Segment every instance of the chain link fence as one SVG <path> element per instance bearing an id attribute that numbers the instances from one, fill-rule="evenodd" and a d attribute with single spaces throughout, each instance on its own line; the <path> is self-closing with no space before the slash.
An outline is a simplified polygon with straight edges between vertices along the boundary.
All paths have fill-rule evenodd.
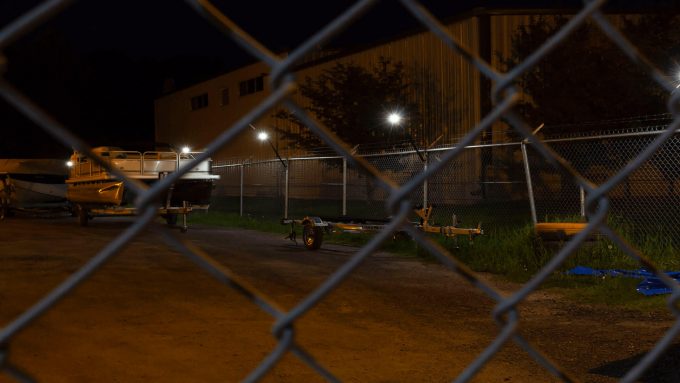
<path id="1" fill-rule="evenodd" d="M 608 192 L 610 207 L 608 222 L 623 231 L 629 239 L 636 242 L 652 238 L 677 246 L 680 240 L 677 209 L 680 197 L 675 189 L 680 172 L 678 165 L 679 136 L 674 134 L 651 156 Z M 543 140 L 569 162 L 586 178 L 596 184 L 603 184 L 618 171 L 636 158 L 663 133 L 667 125 L 653 125 L 592 136 L 549 138 Z M 529 162 L 538 221 L 585 220 L 585 202 L 587 197 L 584 188 L 573 182 L 571 177 L 564 172 L 548 167 L 533 151 L 529 149 Z"/>
<path id="2" fill-rule="evenodd" d="M 408 199 L 412 206 L 434 206 L 433 219 L 447 225 L 455 221 L 460 225 L 473 226 L 481 222 L 486 229 L 531 225 L 533 215 L 538 222 L 582 222 L 586 220 L 585 189 L 577 184 L 569 174 L 546 163 L 528 142 L 505 142 L 507 143 L 467 146 L 462 154 L 423 182 L 409 194 Z M 226 164 L 215 162 L 212 169 L 222 175 L 215 196 L 216 200 L 230 201 L 219 206 L 219 210 L 245 215 L 268 218 L 318 216 L 330 220 L 343 217 L 379 220 L 388 218 L 384 209 L 388 195 L 360 170 L 347 164 L 342 157 L 327 156 L 323 157 L 301 157 L 252 163 Z M 611 207 L 609 218 L 614 224 L 625 228 L 627 239 L 654 238 L 671 245 L 680 245 L 679 214 L 680 195 L 676 190 L 680 172 L 680 138 L 676 133 L 652 157 L 609 192 Z M 666 125 L 656 125 L 616 131 L 608 131 L 596 135 L 584 133 L 567 137 L 550 137 L 543 140 L 594 184 L 600 184 L 633 159 L 661 133 Z M 402 185 L 437 162 L 454 147 L 435 148 L 360 155 L 395 182 Z M 482 173 L 480 157 L 483 150 L 492 150 L 493 160 Z M 238 174 L 243 166 L 245 176 L 242 184 Z M 523 147 L 527 153 L 526 162 L 522 154 Z"/>
<path id="3" fill-rule="evenodd" d="M 575 381 L 570 373 L 546 357 L 541 350 L 520 334 L 518 306 L 543 282 L 596 230 L 609 239 L 632 259 L 641 263 L 673 290 L 668 302 L 674 315 L 678 316 L 677 301 L 680 294 L 680 287 L 619 235 L 607 220 L 619 206 L 619 195 L 640 195 L 631 184 L 637 177 L 643 179 L 654 171 L 652 162 L 667 155 L 676 144 L 674 135 L 679 124 L 675 86 L 610 24 L 600 11 L 606 1 L 587 1 L 563 28 L 517 66 L 502 74 L 471 50 L 461 45 L 441 22 L 416 1 L 404 0 L 399 1 L 417 20 L 494 84 L 494 107 L 459 143 L 456 148 L 438 153 L 438 161 L 430 161 L 426 171 L 416 160 L 410 160 L 406 172 L 390 170 L 388 164 L 400 162 L 394 158 L 357 156 L 326 127 L 319 123 L 290 97 L 297 87 L 291 68 L 306 55 L 335 36 L 355 21 L 377 1 L 360 0 L 284 58 L 279 57 L 241 29 L 208 1 L 187 1 L 193 8 L 256 58 L 270 67 L 272 90 L 270 95 L 235 124 L 217 136 L 186 170 L 207 159 L 251 124 L 282 104 L 297 116 L 347 163 L 349 176 L 364 180 L 348 191 L 348 195 L 368 195 L 381 202 L 381 215 L 391 217 L 387 225 L 340 268 L 295 307 L 286 310 L 255 288 L 244 283 L 229 270 L 220 266 L 207 255 L 166 230 L 166 241 L 218 280 L 241 294 L 272 317 L 276 346 L 244 380 L 259 381 L 289 352 L 328 381 L 339 381 L 332 372 L 323 366 L 296 341 L 294 327 L 297 320 L 327 296 L 397 229 L 405 230 L 424 249 L 497 303 L 491 314 L 499 328 L 495 338 L 455 380 L 468 382 L 511 340 L 555 377 L 564 381 Z M 560 180 L 569 181 L 584 192 L 584 209 L 589 218 L 587 227 L 571 240 L 519 290 L 507 296 L 479 278 L 464 264 L 409 223 L 408 218 L 413 204 L 421 201 L 423 181 L 429 180 L 428 195 L 445 201 L 452 194 L 467 197 L 465 173 L 456 164 L 478 149 L 468 149 L 484 131 L 501 118 L 530 143 L 535 177 L 543 177 L 539 166 L 552 166 L 558 169 Z M 629 58 L 654 79 L 671 96 L 670 109 L 672 120 L 663 131 L 635 144 L 635 153 L 626 153 L 630 140 L 611 140 L 611 154 L 628 154 L 600 174 L 601 183 L 592 183 L 579 161 L 561 152 L 559 143 L 541 141 L 513 108 L 520 99 L 520 90 L 513 86 L 519 76 L 533 66 L 587 20 L 592 20 Z M 20 331 L 31 324 L 114 256 L 130 241 L 144 231 L 156 215 L 155 199 L 183 174 L 180 170 L 148 187 L 129 179 L 99 159 L 100 164 L 126 181 L 136 198 L 136 205 L 140 212 L 134 223 L 58 286 L 0 330 L 0 372 L 21 381 L 31 381 L 31 373 L 13 365 L 9 347 Z M 64 145 L 84 153 L 94 159 L 98 158 L 83 140 L 73 134 L 5 79 L 0 76 L 0 96 Z M 66 8 L 72 1 L 50 0 L 42 3 L 0 30 L 0 52 L 17 40 Z M 222 175 L 230 179 L 238 177 L 251 184 L 252 194 L 277 195 L 281 183 L 280 162 L 242 165 L 241 172 L 233 169 Z M 680 320 L 676 320 L 651 351 L 629 370 L 621 381 L 635 382 L 670 344 L 680 331 Z M 337 190 L 337 164 L 317 172 L 330 190 Z M 273 180 L 265 185 L 246 181 L 252 171 L 252 167 L 271 175 Z M 294 195 L 304 195 L 312 181 L 306 179 L 291 189 Z M 480 189 L 492 196 L 496 186 L 480 184 Z M 6 58 L 0 55 L 0 73 L 5 74 Z M 561 208 L 572 211 L 577 204 L 571 200 Z M 575 189 L 565 188 L 564 193 L 572 195 Z M 672 186 L 660 189 L 675 192 Z M 301 178 L 300 173 L 294 173 L 293 179 Z M 223 183 L 222 189 L 233 187 Z"/>
<path id="4" fill-rule="evenodd" d="M 222 175 L 213 199 L 219 201 L 214 209 L 254 217 L 281 218 L 299 218 L 310 215 L 317 216 L 330 220 L 341 217 L 374 220 L 386 220 L 388 213 L 384 208 L 389 195 L 376 184 L 375 180 L 356 166 L 350 165 L 342 157 L 326 156 L 322 157 L 293 157 L 283 161 L 275 160 L 235 163 L 213 162 L 213 172 Z M 523 220 L 527 223 L 529 218 L 526 188 L 526 180 L 521 162 L 508 169 L 506 161 L 498 160 L 490 166 L 486 175 L 481 179 L 479 158 L 482 147 L 467 147 L 465 153 L 449 163 L 438 172 L 423 182 L 408 195 L 408 200 L 412 206 L 434 206 L 433 217 L 436 221 L 449 224 L 455 214 L 457 222 L 475 225 L 481 221 L 492 225 L 506 219 L 509 212 L 519 209 Z M 430 163 L 439 163 L 442 156 L 453 149 L 443 148 L 387 152 L 360 155 L 367 161 L 397 184 L 402 185 L 427 169 Z M 487 145 L 483 148 L 504 149 L 504 154 L 515 155 L 519 152 L 519 143 L 499 145 Z M 504 211 L 496 216 L 489 216 L 488 211 L 498 204 L 505 204 Z M 242 168 L 245 176 L 242 183 L 239 175 Z"/>

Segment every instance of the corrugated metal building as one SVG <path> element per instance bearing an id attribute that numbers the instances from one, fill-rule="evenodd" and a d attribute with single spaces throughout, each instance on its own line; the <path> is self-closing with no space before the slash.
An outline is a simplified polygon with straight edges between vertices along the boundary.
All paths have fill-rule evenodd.
<path id="1" fill-rule="evenodd" d="M 375 66 L 382 57 L 404 64 L 408 75 L 424 84 L 419 99 L 429 102 L 423 117 L 423 131 L 417 134 L 426 142 L 432 142 L 441 135 L 440 144 L 453 144 L 491 110 L 491 83 L 480 72 L 431 33 L 422 27 L 421 31 L 349 52 L 317 51 L 307 57 L 306 61 L 297 65 L 294 73 L 299 82 L 306 77 L 314 77 L 337 62 L 358 64 L 369 68 Z M 157 142 L 201 148 L 259 104 L 270 94 L 269 69 L 264 63 L 255 63 L 157 99 L 155 103 L 155 138 Z M 568 11 L 525 10 L 521 11 L 493 10 L 484 9 L 471 12 L 447 23 L 448 29 L 459 42 L 491 64 L 495 68 L 500 68 L 501 57 L 508 57 L 513 36 L 519 27 L 528 23 L 535 14 L 564 14 Z M 213 157 L 217 160 L 254 158 L 258 159 L 273 158 L 273 152 L 269 146 L 256 140 L 254 132 L 248 129 Z M 253 125 L 274 134 L 276 129 L 292 129 L 286 121 L 272 117 L 274 110 Z M 486 142 L 495 142 L 504 138 L 502 123 L 496 123 L 491 136 L 485 136 Z M 291 153 L 282 141 L 273 135 L 272 140 L 283 155 L 298 155 L 301 153 Z M 297 102 L 304 107 L 307 102 L 300 96 L 295 96 Z"/>
<path id="2" fill-rule="evenodd" d="M 444 135 L 440 143 L 452 143 L 477 123 L 490 107 L 489 93 L 490 85 L 479 72 L 429 31 L 423 31 L 349 53 L 345 52 L 315 59 L 311 58 L 297 66 L 295 74 L 300 81 L 307 76 L 314 77 L 337 62 L 350 62 L 372 68 L 382 56 L 404 64 L 408 74 L 414 78 L 429 78 L 423 91 L 429 93 L 427 115 L 424 119 L 424 131 L 420 133 L 428 142 Z M 262 63 L 255 63 L 196 85 L 172 93 L 156 100 L 155 105 L 156 141 L 199 148 L 205 146 L 220 132 L 228 128 L 263 100 L 270 93 L 269 68 Z M 517 15 L 483 13 L 469 15 L 449 23 L 448 28 L 460 42 L 498 67 L 496 52 L 502 55 L 508 53 L 512 34 L 518 26 L 529 21 L 530 15 Z M 232 158 L 272 158 L 272 150 L 255 140 L 252 130 L 243 133 L 216 156 L 217 160 Z M 286 122 L 268 116 L 253 124 L 258 127 L 273 132 L 275 126 L 281 127 Z M 299 103 L 304 106 L 306 101 L 297 97 Z M 283 154 L 286 147 L 279 147 Z M 279 146 L 275 136 L 272 140 Z"/>

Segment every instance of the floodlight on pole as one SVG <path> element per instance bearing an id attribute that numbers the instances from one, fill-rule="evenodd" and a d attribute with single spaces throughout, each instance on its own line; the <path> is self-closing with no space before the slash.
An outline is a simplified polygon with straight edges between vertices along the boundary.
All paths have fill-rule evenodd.
<path id="1" fill-rule="evenodd" d="M 403 120 L 403 116 L 400 113 L 395 111 L 388 114 L 387 118 L 387 122 L 393 126 L 400 126 Z M 421 161 L 425 162 L 426 160 L 425 158 L 418 148 L 411 135 L 407 132 L 404 127 L 404 133 L 406 137 L 418 155 Z"/>
<path id="2" fill-rule="evenodd" d="M 287 163 L 283 160 L 278 151 L 269 138 L 269 137 L 268 133 L 264 131 L 260 131 L 257 135 L 257 139 L 263 142 L 266 141 L 269 143 L 272 149 L 275 153 L 277 157 L 285 168 L 287 168 Z"/>
<path id="3" fill-rule="evenodd" d="M 393 112 L 388 115 L 387 120 L 391 125 L 395 126 L 400 124 L 402 120 L 402 115 L 397 112 Z"/>
<path id="4" fill-rule="evenodd" d="M 181 151 L 183 154 L 187 154 L 191 151 L 190 147 L 186 146 L 184 146 L 181 150 Z"/>

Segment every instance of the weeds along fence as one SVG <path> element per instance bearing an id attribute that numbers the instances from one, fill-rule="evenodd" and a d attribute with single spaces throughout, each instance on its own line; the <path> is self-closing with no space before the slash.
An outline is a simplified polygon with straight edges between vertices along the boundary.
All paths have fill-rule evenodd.
<path id="1" fill-rule="evenodd" d="M 529 141 L 466 146 L 462 154 L 421 183 L 407 195 L 412 206 L 434 206 L 434 219 L 443 224 L 451 224 L 454 219 L 461 225 L 475 225 L 480 222 L 492 234 L 493 228 L 529 225 L 533 222 L 586 221 L 586 193 L 567 173 L 544 162 Z M 274 218 L 314 215 L 331 219 L 343 216 L 356 218 L 385 219 L 385 204 L 389 196 L 361 171 L 339 156 L 312 156 L 249 162 L 213 163 L 213 171 L 221 176 L 215 194 L 216 209 L 248 216 Z M 660 238 L 674 244 L 680 243 L 680 187 L 680 136 L 675 134 L 652 157 L 608 193 L 611 203 L 610 219 L 628 235 L 636 238 L 651 237 Z M 656 125 L 594 134 L 584 133 L 567 137 L 550 137 L 543 140 L 593 183 L 602 183 L 633 159 L 663 131 L 664 125 Z M 452 146 L 430 149 L 410 150 L 363 154 L 363 158 L 397 183 L 403 185 L 456 147 Z M 490 151 L 492 160 L 482 169 L 482 151 Z"/>
<path id="2" fill-rule="evenodd" d="M 134 223 L 34 304 L 0 327 L 0 375 L 20 381 L 33 381 L 31 366 L 18 366 L 13 354 L 19 332 L 32 324 L 119 253 L 125 245 L 151 227 L 163 234 L 166 243 L 271 317 L 274 346 L 255 368 L 244 373 L 246 382 L 260 381 L 286 356 L 293 356 L 325 380 L 339 381 L 334 372 L 322 365 L 295 334 L 299 319 L 321 301 L 331 299 L 336 288 L 396 229 L 403 229 L 416 240 L 419 246 L 496 303 L 489 313 L 499 327 L 493 330 L 493 340 L 453 378 L 460 382 L 473 380 L 484 366 L 511 342 L 557 379 L 567 382 L 577 381 L 569 370 L 550 360 L 550 352 L 524 338 L 518 306 L 578 250 L 590 234 L 597 230 L 634 262 L 640 262 L 672 290 L 668 304 L 676 318 L 680 286 L 645 255 L 623 238 L 621 229 L 611 222 L 628 213 L 636 223 L 635 229 L 651 230 L 659 222 L 675 223 L 677 160 L 678 101 L 680 96 L 671 80 L 642 54 L 602 13 L 607 1 L 586 1 L 561 29 L 509 71 L 503 73 L 461 41 L 422 4 L 411 0 L 394 1 L 393 7 L 402 7 L 462 62 L 471 67 L 475 75 L 493 84 L 492 105 L 463 136 L 457 147 L 428 151 L 426 165 L 412 153 L 357 155 L 294 100 L 297 85 L 293 67 L 358 20 L 376 1 L 357 1 L 343 13 L 282 58 L 263 45 L 207 1 L 186 1 L 193 9 L 266 66 L 272 90 L 258 105 L 252 105 L 242 118 L 215 136 L 204 151 L 189 165 L 149 186 L 137 184 L 102 160 L 100 164 L 127 182 L 140 213 Z M 281 305 L 200 249 L 154 222 L 157 212 L 155 200 L 188 170 L 216 153 L 252 123 L 282 106 L 292 112 L 338 156 L 324 159 L 290 159 L 284 172 L 276 161 L 218 167 L 224 176 L 217 193 L 245 200 L 238 207 L 246 212 L 255 210 L 249 199 L 264 195 L 280 213 L 296 214 L 311 211 L 312 193 L 336 202 L 335 213 L 363 213 L 390 218 L 386 226 L 304 299 L 292 306 Z M 628 136 L 549 140 L 536 136 L 516 107 L 523 91 L 516 86 L 518 79 L 587 22 L 591 23 L 669 96 L 669 123 L 661 130 Z M 507 202 L 517 200 L 526 216 L 530 216 L 525 189 L 530 184 L 534 188 L 536 219 L 559 213 L 578 214 L 585 209 L 589 218 L 586 228 L 567 243 L 519 289 L 508 296 L 472 272 L 462 260 L 436 244 L 407 221 L 412 205 L 424 201 L 445 206 L 446 214 L 455 213 L 469 220 L 486 205 L 497 222 L 508 221 Z M 5 70 L 15 62 L 4 54 L 9 48 L 65 10 L 73 2 L 65 0 L 44 1 L 0 29 L 0 98 L 68 148 L 73 148 L 97 160 L 90 147 L 14 85 Z M 525 142 L 490 148 L 502 154 L 483 167 L 478 159 L 485 148 L 472 146 L 493 124 L 503 120 Z M 651 349 L 625 372 L 621 382 L 635 382 L 658 360 L 680 333 L 680 320 L 676 320 Z M 531 175 L 527 184 L 522 165 L 528 164 Z M 500 205 L 492 209 L 490 201 L 497 201 Z"/>

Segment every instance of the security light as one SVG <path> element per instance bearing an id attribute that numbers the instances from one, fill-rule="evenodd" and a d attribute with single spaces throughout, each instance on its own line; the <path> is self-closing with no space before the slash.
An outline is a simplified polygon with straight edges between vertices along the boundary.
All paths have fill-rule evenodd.
<path id="1" fill-rule="evenodd" d="M 66 164 L 67 167 L 71 167 L 73 166 L 73 162 L 71 161 L 67 161 Z"/>
<path id="2" fill-rule="evenodd" d="M 402 117 L 400 114 L 396 112 L 393 112 L 388 115 L 387 120 L 391 125 L 397 125 L 401 122 L 402 118 Z"/>
<path id="3" fill-rule="evenodd" d="M 401 129 L 404 135 L 408 140 L 418 155 L 421 161 L 425 162 L 426 160 L 424 156 L 420 151 L 413 138 L 410 133 L 405 126 L 402 125 Z M 394 127 L 401 125 L 402 120 L 403 120 L 403 116 L 398 111 L 394 111 L 388 114 L 386 119 L 388 123 Z"/>
<path id="4" fill-rule="evenodd" d="M 269 137 L 268 133 L 264 131 L 260 131 L 257 135 L 258 139 L 263 142 L 268 141 L 272 149 L 275 153 L 277 157 L 285 168 L 287 168 L 287 164 L 281 157 L 277 149 L 274 145 L 269 139 Z M 254 129 L 255 129 L 252 125 L 250 126 Z"/>
<path id="5" fill-rule="evenodd" d="M 186 154 L 190 152 L 191 150 L 188 146 L 184 146 L 182 149 L 182 153 Z"/>

